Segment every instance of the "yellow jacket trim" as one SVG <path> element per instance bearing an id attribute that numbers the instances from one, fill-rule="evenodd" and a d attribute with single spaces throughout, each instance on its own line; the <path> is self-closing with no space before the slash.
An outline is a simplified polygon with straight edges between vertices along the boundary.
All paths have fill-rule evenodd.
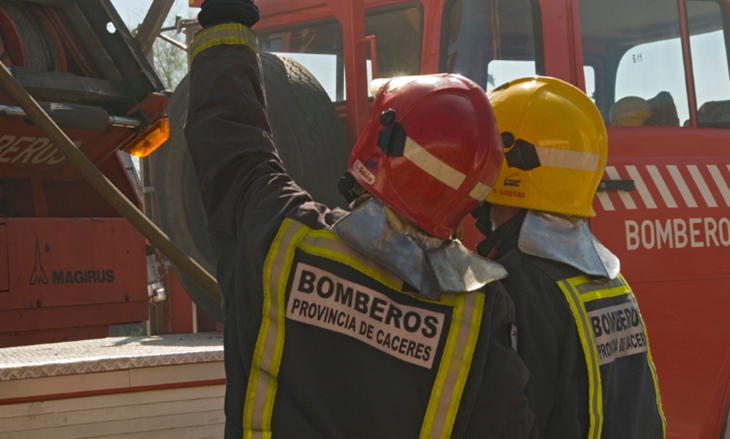
<path id="1" fill-rule="evenodd" d="M 296 227 L 292 220 L 286 219 L 283 223 L 273 242 L 264 265 L 263 280 L 264 300 L 261 325 L 252 361 L 251 373 L 249 377 L 243 415 L 244 439 L 262 438 L 266 439 L 271 437 L 271 422 L 284 341 L 286 277 L 290 270 L 296 246 L 307 231 L 305 227 Z"/>
<path id="2" fill-rule="evenodd" d="M 250 48 L 257 54 L 259 53 L 257 39 L 254 33 L 246 26 L 236 23 L 227 23 L 207 28 L 197 33 L 189 49 L 191 65 L 198 55 L 205 50 L 218 45 L 243 45 Z"/>
<path id="3" fill-rule="evenodd" d="M 474 350 L 475 350 L 481 325 L 484 303 L 484 294 L 480 293 L 473 293 L 474 304 L 473 307 L 467 341 L 463 351 L 459 356 L 461 357 L 456 385 L 449 400 L 449 406 L 445 424 L 449 428 L 443 430 L 441 437 L 445 439 L 450 438 L 456 417 L 473 359 Z"/>
<path id="4" fill-rule="evenodd" d="M 443 391 L 448 373 L 451 360 L 455 349 L 461 317 L 464 306 L 464 296 L 456 298 L 449 332 L 444 349 L 441 362 L 432 391 L 429 403 L 421 430 L 420 439 L 438 438 L 441 435 L 434 435 L 433 430 L 438 408 L 438 402 Z"/>
<path id="5" fill-rule="evenodd" d="M 484 294 L 480 292 L 445 295 L 453 298 L 454 308 L 450 327 L 441 361 L 420 434 L 420 439 L 446 439 L 451 437 L 455 420 L 471 365 L 481 324 L 484 302 Z"/>
<path id="6" fill-rule="evenodd" d="M 659 414 L 662 420 L 663 434 L 666 439 L 666 420 L 663 408 L 660 391 L 658 384 L 658 380 L 656 368 L 652 357 L 649 339 L 647 329 L 644 323 L 644 320 L 639 309 L 639 314 L 641 319 L 642 327 L 646 336 L 647 352 L 647 361 L 652 377 L 655 386 L 656 394 L 655 392 L 657 406 L 659 410 Z"/>
<path id="7" fill-rule="evenodd" d="M 303 250 L 313 255 L 327 258 L 342 263 L 363 273 L 377 280 L 384 285 L 391 289 L 398 291 L 402 291 L 403 287 L 403 281 L 388 270 L 345 244 L 330 230 L 311 230 L 298 246 Z"/>
<path id="8" fill-rule="evenodd" d="M 597 439 L 601 437 L 603 422 L 603 406 L 602 383 L 600 377 L 600 368 L 598 360 L 598 356 L 585 309 L 578 292 L 575 287 L 577 283 L 583 283 L 591 281 L 586 275 L 557 282 L 563 292 L 574 316 L 587 365 L 589 392 L 589 416 L 590 422 L 588 439 Z"/>

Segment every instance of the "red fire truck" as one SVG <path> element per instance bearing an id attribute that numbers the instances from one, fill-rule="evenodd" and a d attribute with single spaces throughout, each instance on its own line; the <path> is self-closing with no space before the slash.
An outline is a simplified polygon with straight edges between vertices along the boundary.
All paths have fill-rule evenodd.
<path id="1" fill-rule="evenodd" d="M 263 19 L 256 27 L 264 58 L 267 87 L 279 77 L 288 78 L 291 87 L 317 88 L 316 99 L 293 93 L 272 98 L 274 134 L 289 170 L 319 199 L 334 204 L 336 179 L 345 169 L 347 151 L 366 121 L 370 78 L 424 73 L 455 72 L 472 78 L 488 90 L 516 77 L 539 74 L 561 78 L 586 91 L 603 114 L 609 133 L 609 163 L 594 206 L 598 215 L 590 222 L 595 234 L 622 260 L 622 271 L 633 287 L 646 319 L 657 366 L 670 439 L 725 438 L 730 378 L 730 245 L 730 78 L 728 71 L 728 48 L 730 44 L 730 0 L 373 0 L 346 2 L 335 0 L 258 0 Z M 194 193 L 174 208 L 189 213 L 183 226 L 189 248 L 211 262 L 204 238 Z M 191 185 L 188 169 L 175 175 L 176 183 L 162 184 L 158 195 Z M 318 115 L 312 121 L 281 123 L 281 107 L 293 108 L 288 115 Z M 336 108 L 348 136 L 323 138 L 320 129 L 341 131 L 335 112 L 324 107 Z M 284 132 L 316 136 L 295 143 Z M 160 209 L 165 221 L 172 222 L 168 207 Z M 168 145 L 167 155 L 177 147 Z"/>
<path id="2" fill-rule="evenodd" d="M 149 319 L 145 239 L 91 187 L 45 134 L 26 117 L 24 110 L 0 87 L 0 347 L 108 336 L 110 325 Z M 141 207 L 137 182 L 129 171 L 134 169 L 128 156 L 116 154 L 121 147 L 131 152 L 156 136 L 167 122 L 164 112 L 170 98 L 138 44 L 132 37 L 109 1 L 28 1 L 0 0 L 0 62 L 9 68 L 12 74 L 41 104 L 75 144 L 131 202 Z"/>
<path id="3" fill-rule="evenodd" d="M 516 77 L 542 73 L 561 78 L 587 91 L 603 114 L 609 133 L 609 161 L 590 225 L 603 243 L 620 256 L 624 274 L 633 286 L 646 319 L 658 372 L 670 439 L 726 438 L 730 376 L 730 321 L 724 317 L 730 291 L 730 152 L 729 0 L 257 0 L 263 18 L 256 28 L 262 49 L 271 122 L 276 141 L 289 172 L 319 200 L 331 205 L 341 203 L 334 187 L 344 170 L 349 149 L 367 120 L 370 78 L 451 71 L 468 76 L 489 89 Z M 23 344 L 52 337 L 50 332 L 62 327 L 71 339 L 105 336 L 109 324 L 148 319 L 144 240 L 89 189 L 36 129 L 22 120 L 14 103 L 0 95 L 0 333 L 7 340 L 25 333 Z M 138 194 L 114 151 L 144 136 L 145 129 L 160 117 L 166 98 L 158 81 L 107 0 L 0 0 L 0 57 L 22 83 L 60 119 L 74 142 L 136 203 Z M 150 347 L 151 356 L 181 373 L 153 379 L 146 354 L 120 353 L 124 361 L 89 360 L 85 353 L 68 361 L 78 365 L 71 373 L 53 363 L 36 371 L 20 360 L 0 371 L 0 386 L 6 394 L 8 407 L 31 417 L 35 402 L 57 398 L 158 390 L 197 385 L 221 386 L 220 347 L 217 341 L 213 353 L 199 359 L 200 347 L 160 355 L 157 347 Z M 181 130 L 185 114 L 186 82 L 174 94 L 170 107 L 171 139 L 150 161 L 148 191 L 155 190 L 148 211 L 179 244 L 211 270 L 215 262 L 207 242 L 205 224 Z M 180 272 L 180 280 L 199 308 L 220 319 L 219 306 Z M 211 390 L 210 414 L 219 409 L 221 388 Z M 58 423 L 57 408 L 48 406 L 48 419 Z M 193 371 L 199 364 L 211 364 L 210 372 Z M 119 380 L 107 380 L 99 371 L 113 373 Z M 175 404 L 179 397 L 171 393 L 165 400 Z M 100 407 L 96 399 L 83 407 Z M 149 405 L 138 416 L 149 416 Z"/>

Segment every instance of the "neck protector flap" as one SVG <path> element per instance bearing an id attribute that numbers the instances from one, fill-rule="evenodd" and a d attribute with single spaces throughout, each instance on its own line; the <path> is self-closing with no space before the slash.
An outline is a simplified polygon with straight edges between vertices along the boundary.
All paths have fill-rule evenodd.
<path id="1" fill-rule="evenodd" d="M 423 232 L 377 199 L 373 198 L 358 207 L 335 224 L 333 228 L 336 235 L 351 247 L 382 265 L 419 291 L 422 296 L 437 300 L 441 293 L 460 293 L 474 291 L 489 283 L 507 277 L 507 272 L 500 264 L 476 255 L 470 251 L 458 240 L 443 240 Z"/>
<path id="2" fill-rule="evenodd" d="M 620 260 L 596 239 L 590 230 L 584 218 L 572 216 L 529 210 L 522 225 L 518 244 L 521 251 L 534 256 L 567 264 L 588 275 L 614 279 L 620 274 Z"/>

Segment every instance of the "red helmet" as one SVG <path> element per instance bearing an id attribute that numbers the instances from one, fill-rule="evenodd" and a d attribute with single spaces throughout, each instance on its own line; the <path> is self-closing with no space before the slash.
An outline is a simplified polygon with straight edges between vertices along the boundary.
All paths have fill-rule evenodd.
<path id="1" fill-rule="evenodd" d="M 349 171 L 363 187 L 387 205 L 430 234 L 445 239 L 450 238 L 466 215 L 484 201 L 499 174 L 503 156 L 500 140 L 491 107 L 484 91 L 473 81 L 458 75 L 434 75 L 396 78 L 386 82 L 374 103 L 372 117 L 351 153 L 349 161 Z"/>

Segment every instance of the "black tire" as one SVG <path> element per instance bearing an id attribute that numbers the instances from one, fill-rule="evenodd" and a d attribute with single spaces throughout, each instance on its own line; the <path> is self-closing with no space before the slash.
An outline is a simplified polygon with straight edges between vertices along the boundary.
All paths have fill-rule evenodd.
<path id="1" fill-rule="evenodd" d="M 261 54 L 264 73 L 268 114 L 274 139 L 283 162 L 288 172 L 300 186 L 309 191 L 315 200 L 332 207 L 346 204 L 337 190 L 337 181 L 346 169 L 349 150 L 342 123 L 325 91 L 311 73 L 298 63 L 285 57 L 272 54 Z M 189 76 L 177 87 L 168 110 L 171 123 L 170 140 L 153 154 L 155 195 L 158 223 L 172 240 L 210 272 L 215 273 L 215 255 L 208 240 L 206 220 L 183 130 L 187 112 L 187 97 L 189 89 Z M 178 269 L 174 268 L 183 286 L 196 305 L 209 315 L 219 321 L 224 319 L 219 305 Z"/>
<path id="2" fill-rule="evenodd" d="M 263 54 L 261 58 L 267 99 L 267 110 L 274 140 L 287 171 L 297 183 L 309 192 L 315 200 L 331 207 L 339 206 L 344 208 L 345 200 L 338 192 L 337 187 L 338 180 L 346 171 L 349 152 L 343 126 L 330 99 L 316 78 L 300 64 L 286 57 L 272 54 Z"/>

